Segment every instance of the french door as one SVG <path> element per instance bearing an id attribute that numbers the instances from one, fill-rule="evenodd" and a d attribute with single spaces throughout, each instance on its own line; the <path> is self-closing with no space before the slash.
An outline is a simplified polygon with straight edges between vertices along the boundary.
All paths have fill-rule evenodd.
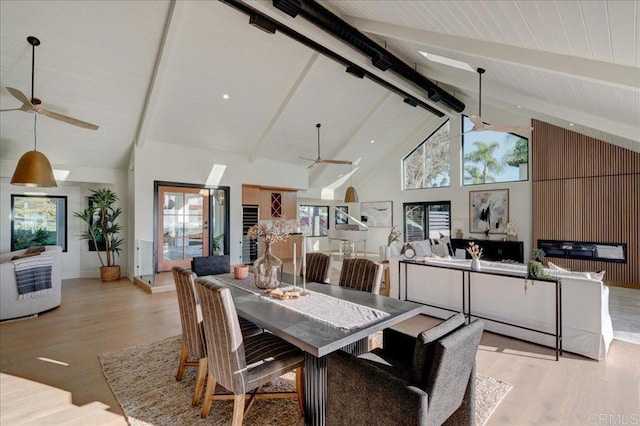
<path id="1" fill-rule="evenodd" d="M 191 259 L 196 256 L 209 256 L 209 223 L 210 190 L 203 188 L 180 187 L 159 185 L 157 196 L 158 204 L 157 209 L 158 215 L 157 238 L 157 268 L 159 272 L 170 271 L 173 266 L 178 266 L 189 268 Z"/>

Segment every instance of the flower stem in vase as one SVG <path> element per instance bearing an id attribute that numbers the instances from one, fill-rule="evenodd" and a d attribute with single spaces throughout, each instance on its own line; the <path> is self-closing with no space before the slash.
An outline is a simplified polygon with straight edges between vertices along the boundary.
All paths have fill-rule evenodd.
<path id="1" fill-rule="evenodd" d="M 303 265 L 301 269 L 303 284 L 303 291 L 299 294 L 302 296 L 306 296 L 310 294 L 310 293 L 306 291 L 306 267 L 303 263 Z"/>

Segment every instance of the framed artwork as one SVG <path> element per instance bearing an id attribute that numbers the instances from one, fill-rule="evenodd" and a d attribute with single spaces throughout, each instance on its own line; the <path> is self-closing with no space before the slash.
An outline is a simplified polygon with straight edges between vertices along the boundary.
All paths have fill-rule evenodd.
<path id="1" fill-rule="evenodd" d="M 348 214 L 348 206 L 335 206 L 336 211 L 335 212 L 335 224 L 347 224 L 348 222 L 348 217 L 346 214 L 340 213 L 343 212 Z"/>
<path id="2" fill-rule="evenodd" d="M 392 201 L 382 201 L 380 202 L 362 202 L 360 206 L 361 208 L 361 214 L 362 222 L 366 224 L 369 227 L 391 227 L 393 222 Z"/>
<path id="3" fill-rule="evenodd" d="M 469 191 L 469 210 L 470 223 L 469 231 L 472 233 L 497 234 L 502 234 L 506 233 L 506 225 L 509 221 L 509 189 L 503 189 L 500 190 Z"/>

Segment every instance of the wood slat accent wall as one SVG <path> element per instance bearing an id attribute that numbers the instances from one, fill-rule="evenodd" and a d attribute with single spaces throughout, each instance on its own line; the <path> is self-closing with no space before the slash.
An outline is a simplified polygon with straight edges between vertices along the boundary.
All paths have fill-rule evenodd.
<path id="1" fill-rule="evenodd" d="M 585 260 L 552 258 L 553 263 L 573 270 L 586 271 L 606 270 L 605 280 L 633 283 L 640 283 L 640 154 L 617 146 L 533 119 L 532 159 L 533 235 L 534 245 L 540 239 L 566 240 L 596 242 L 627 243 L 627 264 Z"/>

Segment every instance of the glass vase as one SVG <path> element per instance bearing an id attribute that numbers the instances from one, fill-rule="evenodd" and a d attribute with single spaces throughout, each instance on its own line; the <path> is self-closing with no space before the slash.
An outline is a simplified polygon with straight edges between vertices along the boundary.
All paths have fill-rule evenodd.
<path id="1" fill-rule="evenodd" d="M 277 288 L 281 284 L 283 262 L 272 253 L 272 244 L 266 244 L 264 254 L 255 261 L 253 265 L 253 273 L 256 287 L 264 290 Z"/>

